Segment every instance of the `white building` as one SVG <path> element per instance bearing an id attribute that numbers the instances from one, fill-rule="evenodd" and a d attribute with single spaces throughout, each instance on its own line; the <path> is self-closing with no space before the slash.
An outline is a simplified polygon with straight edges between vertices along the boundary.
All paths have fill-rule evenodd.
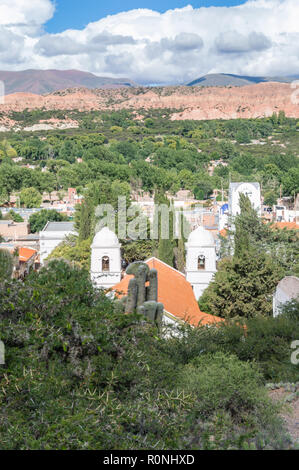
<path id="1" fill-rule="evenodd" d="M 284 305 L 289 302 L 297 299 L 299 302 L 299 278 L 294 276 L 287 276 L 280 281 L 276 289 L 273 299 L 273 316 L 275 317 L 279 315 L 283 306 Z"/>
<path id="2" fill-rule="evenodd" d="M 187 253 L 186 260 L 186 280 L 192 285 L 196 299 L 198 300 L 201 296 L 203 292 L 208 286 L 217 270 L 216 265 L 216 248 L 214 239 L 211 233 L 203 228 L 204 227 L 200 226 L 190 234 L 186 246 Z"/>
<path id="3" fill-rule="evenodd" d="M 46 259 L 52 252 L 67 236 L 72 234 L 76 235 L 73 222 L 48 222 L 44 228 L 40 233 L 40 261 L 42 265 Z"/>
<path id="4" fill-rule="evenodd" d="M 97 287 L 101 287 L 107 289 L 120 282 L 121 278 L 121 246 L 115 233 L 111 231 L 108 227 L 105 227 L 95 235 L 91 249 L 91 278 L 93 282 Z"/>
<path id="5" fill-rule="evenodd" d="M 253 207 L 257 212 L 260 217 L 261 213 L 261 192 L 259 183 L 242 182 L 240 183 L 230 183 L 229 190 L 229 214 L 234 217 L 240 214 L 240 207 L 239 203 L 240 193 L 248 196 Z"/>
<path id="6" fill-rule="evenodd" d="M 219 227 L 219 232 L 224 229 L 227 228 L 229 220 L 228 218 L 229 216 L 229 205 L 227 204 L 223 204 L 219 209 L 219 222 L 218 229 Z"/>

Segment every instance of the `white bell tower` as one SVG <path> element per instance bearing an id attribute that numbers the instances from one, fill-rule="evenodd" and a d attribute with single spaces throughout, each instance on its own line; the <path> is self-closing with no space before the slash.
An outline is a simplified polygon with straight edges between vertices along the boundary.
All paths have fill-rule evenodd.
<path id="1" fill-rule="evenodd" d="M 107 289 L 112 287 L 121 280 L 121 246 L 115 233 L 111 231 L 108 227 L 105 227 L 95 235 L 91 248 L 91 279 L 96 287 Z"/>
<path id="2" fill-rule="evenodd" d="M 208 286 L 217 270 L 216 267 L 216 248 L 214 239 L 211 233 L 201 226 L 200 226 L 190 234 L 186 246 L 187 253 L 186 260 L 186 280 L 192 285 L 196 299 L 198 300 L 201 296 L 203 292 Z"/>

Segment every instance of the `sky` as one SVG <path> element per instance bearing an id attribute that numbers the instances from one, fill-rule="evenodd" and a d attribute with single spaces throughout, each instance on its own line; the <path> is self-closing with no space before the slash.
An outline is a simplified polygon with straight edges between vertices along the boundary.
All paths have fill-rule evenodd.
<path id="1" fill-rule="evenodd" d="M 49 69 L 77 69 L 94 73 L 101 76 L 127 77 L 141 84 L 158 84 L 185 83 L 208 73 L 230 73 L 246 75 L 294 75 L 299 73 L 299 0 L 175 0 L 114 1 L 88 0 L 0 0 L 0 70 Z"/>
<path id="2" fill-rule="evenodd" d="M 54 16 L 45 26 L 46 31 L 52 33 L 58 33 L 70 28 L 81 29 L 91 22 L 109 15 L 113 15 L 125 11 L 141 8 L 145 8 L 161 12 L 176 8 L 181 8 L 188 5 L 195 7 L 224 6 L 235 6 L 246 2 L 246 0 L 197 0 L 193 1 L 183 0 L 145 0 L 141 1 L 133 0 L 126 1 L 114 0 L 105 1 L 101 0 L 56 0 L 56 11 Z"/>

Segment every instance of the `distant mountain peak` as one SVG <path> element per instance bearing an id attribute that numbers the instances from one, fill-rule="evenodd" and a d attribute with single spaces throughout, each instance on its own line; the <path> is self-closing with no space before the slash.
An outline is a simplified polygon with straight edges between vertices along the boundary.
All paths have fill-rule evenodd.
<path id="1" fill-rule="evenodd" d="M 18 92 L 32 93 L 41 95 L 51 93 L 62 89 L 83 87 L 91 89 L 102 88 L 131 87 L 139 86 L 134 82 L 127 78 L 100 77 L 91 73 L 78 70 L 54 70 L 56 69 L 44 70 L 29 69 L 22 71 L 0 71 L 0 80 L 4 82 L 5 86 L 5 93 L 10 94 Z"/>
<path id="2" fill-rule="evenodd" d="M 268 76 L 255 76 L 239 75 L 227 73 L 212 73 L 203 76 L 192 81 L 187 83 L 186 86 L 198 86 L 213 87 L 217 86 L 221 87 L 230 86 L 239 86 L 237 87 L 267 82 L 272 82 L 289 83 L 294 80 L 299 78 L 299 76 L 276 76 L 272 77 Z"/>

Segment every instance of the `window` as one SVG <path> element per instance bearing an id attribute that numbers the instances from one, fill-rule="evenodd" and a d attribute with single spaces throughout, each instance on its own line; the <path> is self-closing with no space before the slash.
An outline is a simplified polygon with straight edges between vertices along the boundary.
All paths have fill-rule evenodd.
<path id="1" fill-rule="evenodd" d="M 109 272 L 110 270 L 110 261 L 108 256 L 106 256 L 102 258 L 102 272 Z"/>
<path id="2" fill-rule="evenodd" d="M 204 255 L 200 255 L 198 258 L 198 270 L 204 270 L 205 268 L 205 257 Z"/>

